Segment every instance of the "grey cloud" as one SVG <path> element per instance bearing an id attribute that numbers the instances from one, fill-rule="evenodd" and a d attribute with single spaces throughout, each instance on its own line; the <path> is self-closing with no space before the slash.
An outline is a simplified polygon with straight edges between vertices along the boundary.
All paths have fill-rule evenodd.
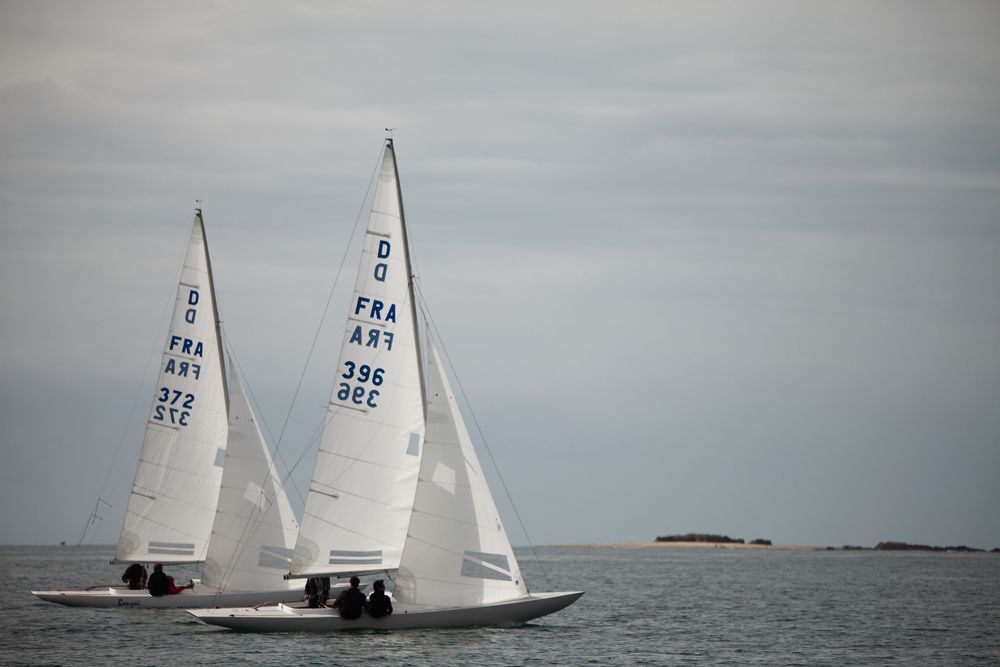
<path id="1" fill-rule="evenodd" d="M 0 532 L 10 542 L 71 540 L 114 452 L 162 316 L 195 198 L 203 199 L 224 322 L 272 431 L 279 431 L 377 156 L 384 126 L 394 126 L 420 284 L 534 539 L 547 542 L 643 539 L 662 532 L 702 530 L 791 542 L 870 543 L 883 538 L 1000 547 L 1000 534 L 988 510 L 1000 501 L 988 472 L 1000 469 L 993 398 L 998 392 L 1000 193 L 997 9 L 992 3 L 844 3 L 833 6 L 792 3 L 466 4 L 190 3 L 179 4 L 5 2 L 0 9 L 0 294 L 0 395 L 6 507 L 22 496 L 39 508 L 31 530 L 4 511 Z M 350 257 L 282 447 L 303 487 L 311 464 L 310 437 L 323 416 L 355 251 Z M 53 455 L 80 465 L 76 478 L 43 498 L 33 475 Z M 129 432 L 117 473 L 127 481 L 142 432 Z M 628 493 L 601 492 L 606 481 L 622 482 Z M 114 511 L 99 535 L 115 539 Z M 552 483 L 566 503 L 551 503 Z"/>

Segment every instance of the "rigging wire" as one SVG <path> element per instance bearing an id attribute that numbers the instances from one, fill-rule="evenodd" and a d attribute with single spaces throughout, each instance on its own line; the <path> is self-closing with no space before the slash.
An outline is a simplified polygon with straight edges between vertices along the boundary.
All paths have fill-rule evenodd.
<path id="1" fill-rule="evenodd" d="M 346 261 L 360 222 L 361 217 L 375 178 L 382 155 L 380 151 L 374 167 L 361 205 L 359 209 L 347 244 L 325 306 L 308 353 L 288 410 L 275 446 L 276 454 L 279 450 L 296 401 L 314 352 L 334 295 L 343 271 Z"/>
<path id="2" fill-rule="evenodd" d="M 127 434 L 134 416 L 139 398 L 146 383 L 150 366 L 159 351 L 162 355 L 163 346 L 155 336 L 153 348 L 147 358 L 145 366 L 140 377 L 140 383 L 133 395 L 133 399 L 125 425 L 122 430 L 112 462 L 109 467 L 93 510 L 88 518 L 78 541 L 74 548 L 80 547 L 85 539 L 88 531 L 97 521 L 104 520 L 99 514 L 101 503 L 111 509 L 114 505 L 103 499 Z M 156 330 L 158 332 L 162 331 L 169 312 L 176 302 L 176 286 L 179 282 L 188 250 L 185 246 L 176 270 L 172 284 L 172 291 L 175 295 L 174 299 L 167 299 Z"/>
<path id="3" fill-rule="evenodd" d="M 430 312 L 426 298 L 417 280 L 412 281 L 419 296 L 421 311 L 431 326 L 454 378 L 458 386 L 474 424 L 504 491 L 507 499 L 514 513 L 547 585 L 551 583 L 536 549 L 509 490 L 474 411 L 470 400 L 458 375 L 439 330 Z"/>

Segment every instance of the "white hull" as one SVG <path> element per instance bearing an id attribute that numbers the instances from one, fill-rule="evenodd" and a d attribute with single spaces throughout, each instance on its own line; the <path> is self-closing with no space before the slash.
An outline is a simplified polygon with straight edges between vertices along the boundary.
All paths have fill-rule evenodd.
<path id="1" fill-rule="evenodd" d="M 45 601 L 75 607 L 119 608 L 134 609 L 173 608 L 208 608 L 259 604 L 270 602 L 301 600 L 303 593 L 297 590 L 247 591 L 218 593 L 205 587 L 196 585 L 194 589 L 185 590 L 179 594 L 154 597 L 144 590 L 130 590 L 124 587 L 106 587 L 84 590 L 31 591 L 35 596 Z"/>
<path id="2" fill-rule="evenodd" d="M 193 610 L 189 612 L 205 623 L 245 632 L 328 632 L 357 629 L 397 630 L 401 629 L 476 626 L 515 625 L 559 611 L 581 597 L 583 592 L 536 593 L 511 601 L 475 607 L 448 608 L 427 610 L 406 609 L 397 603 L 391 617 L 373 618 L 365 614 L 357 620 L 343 620 L 336 609 L 329 608 L 313 609 L 292 607 L 282 604 L 256 608 L 215 609 Z"/>

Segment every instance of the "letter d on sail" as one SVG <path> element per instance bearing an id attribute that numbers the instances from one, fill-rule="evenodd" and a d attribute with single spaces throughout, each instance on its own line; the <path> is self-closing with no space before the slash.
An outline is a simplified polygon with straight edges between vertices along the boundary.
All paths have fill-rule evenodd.
<path id="1" fill-rule="evenodd" d="M 200 294 L 197 290 L 191 289 L 189 292 L 188 301 L 188 305 L 194 306 L 198 304 L 200 300 Z M 190 324 L 195 324 L 197 312 L 195 308 L 190 308 L 186 310 L 184 317 L 185 321 Z"/>

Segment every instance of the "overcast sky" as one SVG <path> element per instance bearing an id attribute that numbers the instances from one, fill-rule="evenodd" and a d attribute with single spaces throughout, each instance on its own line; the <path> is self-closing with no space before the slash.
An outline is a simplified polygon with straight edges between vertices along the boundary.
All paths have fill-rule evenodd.
<path id="1" fill-rule="evenodd" d="M 532 541 L 539 544 L 638 540 L 691 531 L 814 545 L 872 544 L 884 540 L 1000 547 L 1000 5 L 994 2 L 499 2 L 0 2 L 0 543 L 76 541 L 110 469 L 103 519 L 87 541 L 116 542 L 134 465 L 196 198 L 203 204 L 222 318 L 261 412 L 274 437 L 281 429 L 383 143 L 384 127 L 393 127 L 421 289 Z M 294 467 L 289 493 L 299 513 L 318 443 L 309 440 L 325 416 L 358 249 L 353 248 L 279 449 L 280 458 Z M 501 488 L 494 488 L 515 544 L 525 543 Z"/>

